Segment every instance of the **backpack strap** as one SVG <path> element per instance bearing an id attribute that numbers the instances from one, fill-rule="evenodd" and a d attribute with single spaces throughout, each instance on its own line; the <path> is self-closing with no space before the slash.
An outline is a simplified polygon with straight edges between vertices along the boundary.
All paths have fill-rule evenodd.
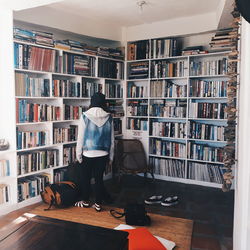
<path id="1" fill-rule="evenodd" d="M 126 213 L 123 213 L 116 211 L 113 209 L 112 210 L 111 208 L 110 213 L 114 218 L 121 218 L 126 215 L 124 214 Z"/>
<path id="2" fill-rule="evenodd" d="M 68 181 L 62 181 L 55 184 L 67 184 L 71 186 L 72 188 L 76 188 L 76 184 L 72 182 Z"/>
<path id="3" fill-rule="evenodd" d="M 45 188 L 46 191 L 51 198 L 51 201 L 48 208 L 46 209 L 44 209 L 44 211 L 48 211 L 52 206 L 55 200 L 55 196 L 53 192 L 50 187 L 49 188 Z"/>

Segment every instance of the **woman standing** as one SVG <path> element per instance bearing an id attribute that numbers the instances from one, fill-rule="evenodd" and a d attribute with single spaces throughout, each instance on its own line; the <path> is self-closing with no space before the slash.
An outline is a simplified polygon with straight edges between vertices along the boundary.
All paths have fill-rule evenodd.
<path id="1" fill-rule="evenodd" d="M 96 93 L 92 96 L 91 101 L 90 108 L 81 116 L 78 128 L 78 136 L 76 150 L 76 155 L 77 159 L 82 165 L 83 176 L 82 195 L 83 200 L 76 203 L 76 206 L 86 207 L 90 206 L 89 200 L 91 188 L 91 182 L 92 173 L 95 180 L 94 190 L 95 196 L 95 202 L 93 206 L 97 211 L 101 211 L 101 204 L 103 200 L 110 198 L 104 186 L 103 176 L 107 163 L 111 164 L 114 156 L 114 141 L 113 120 L 110 114 L 105 111 L 106 105 L 105 95 L 100 93 Z"/>

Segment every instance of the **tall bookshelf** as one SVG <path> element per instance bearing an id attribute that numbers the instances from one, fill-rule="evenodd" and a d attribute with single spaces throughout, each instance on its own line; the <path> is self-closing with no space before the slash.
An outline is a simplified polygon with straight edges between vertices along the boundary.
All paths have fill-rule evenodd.
<path id="1" fill-rule="evenodd" d="M 227 75 L 227 59 L 228 51 L 185 55 L 180 54 L 179 38 L 160 38 L 140 41 L 131 41 L 127 43 L 126 80 L 126 137 L 140 139 L 148 155 L 148 161 L 154 170 L 155 177 L 159 179 L 184 183 L 201 185 L 220 188 L 222 183 L 223 167 L 223 148 L 226 144 L 224 136 L 224 129 L 227 124 L 227 119 L 225 109 L 227 101 L 227 83 L 229 79 Z"/>
<path id="2" fill-rule="evenodd" d="M 123 136 L 122 126 L 123 110 L 119 105 L 123 105 L 123 80 L 124 60 L 110 57 L 57 48 L 28 42 L 20 40 L 14 40 L 15 89 L 16 117 L 16 131 L 12 131 L 16 136 L 16 147 L 10 152 L 0 152 L 0 181 L 4 180 L 0 187 L 1 196 L 0 203 L 1 213 L 25 206 L 40 201 L 40 192 L 49 181 L 51 183 L 62 179 L 66 167 L 76 159 L 75 150 L 77 137 L 78 121 L 82 112 L 88 109 L 91 96 L 97 91 L 106 94 L 114 119 L 116 136 Z M 107 170 L 106 179 L 111 175 L 110 170 Z"/>

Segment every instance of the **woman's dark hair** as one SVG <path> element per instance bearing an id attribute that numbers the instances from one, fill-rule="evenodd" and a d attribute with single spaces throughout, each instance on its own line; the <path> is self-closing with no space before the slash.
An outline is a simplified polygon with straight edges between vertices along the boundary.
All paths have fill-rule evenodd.
<path id="1" fill-rule="evenodd" d="M 105 110 L 106 112 L 107 110 L 107 106 L 105 96 L 104 94 L 97 92 L 96 93 L 95 92 L 91 98 L 91 100 L 89 108 L 98 107 L 99 107 Z"/>

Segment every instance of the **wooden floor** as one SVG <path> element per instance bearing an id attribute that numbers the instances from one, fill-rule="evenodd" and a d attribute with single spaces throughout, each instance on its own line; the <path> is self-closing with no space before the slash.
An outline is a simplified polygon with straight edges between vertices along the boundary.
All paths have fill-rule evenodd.
<path id="1" fill-rule="evenodd" d="M 202 187 L 195 185 L 188 185 L 156 180 L 155 183 L 143 183 L 140 177 L 132 176 L 124 176 L 120 184 L 115 183 L 111 180 L 106 183 L 109 191 L 115 199 L 114 204 L 111 204 L 117 207 L 123 207 L 128 199 L 142 200 L 153 194 L 161 194 L 166 195 L 177 194 L 180 200 L 178 206 L 166 208 L 159 205 L 147 206 L 147 211 L 158 214 L 194 220 L 194 226 L 192 238 L 192 250 L 203 250 L 207 249 L 216 250 L 229 250 L 233 249 L 232 244 L 233 222 L 234 193 L 232 191 L 228 193 L 224 193 L 219 189 Z M 0 227 L 5 225 L 25 212 L 29 212 L 40 204 L 36 204 L 11 213 L 7 215 L 0 217 Z"/>

